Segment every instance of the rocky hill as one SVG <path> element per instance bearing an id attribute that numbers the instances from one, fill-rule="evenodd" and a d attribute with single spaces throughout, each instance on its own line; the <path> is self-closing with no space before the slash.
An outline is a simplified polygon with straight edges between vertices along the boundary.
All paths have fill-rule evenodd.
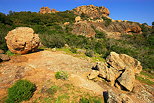
<path id="1" fill-rule="evenodd" d="M 39 13 L 33 12 L 13 12 L 7 15 L 0 13 L 0 103 L 6 103 L 17 102 L 22 101 L 22 103 L 73 103 L 71 102 L 80 103 L 123 103 L 153 103 L 154 91 L 154 74 L 153 70 L 154 66 L 154 26 L 149 26 L 145 24 L 141 24 L 136 22 L 118 20 L 114 20 L 109 17 L 109 10 L 104 7 L 99 7 L 92 5 L 81 6 L 74 9 L 61 12 L 58 12 L 47 7 L 41 8 Z"/>
<path id="2" fill-rule="evenodd" d="M 87 6 L 80 6 L 76 8 L 75 7 L 72 11 L 77 15 L 84 16 L 88 16 L 90 18 L 100 18 L 106 16 L 104 17 L 109 16 L 110 12 L 108 9 L 102 6 L 103 7 L 98 7 L 93 5 L 89 5 Z"/>

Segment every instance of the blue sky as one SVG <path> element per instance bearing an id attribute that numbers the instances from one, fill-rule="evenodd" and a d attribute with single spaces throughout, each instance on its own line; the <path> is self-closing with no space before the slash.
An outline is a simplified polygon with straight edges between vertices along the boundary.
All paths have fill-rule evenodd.
<path id="1" fill-rule="evenodd" d="M 10 10 L 15 11 L 27 11 L 38 12 L 41 7 L 46 6 L 50 8 L 54 8 L 59 11 L 71 10 L 72 9 L 78 6 L 84 5 L 88 5 L 92 4 L 96 6 L 103 6 L 107 7 L 110 11 L 110 16 L 112 19 L 119 20 L 126 20 L 138 22 L 143 23 L 147 22 L 150 26 L 154 19 L 154 0 L 0 0 L 0 12 L 7 14 Z"/>

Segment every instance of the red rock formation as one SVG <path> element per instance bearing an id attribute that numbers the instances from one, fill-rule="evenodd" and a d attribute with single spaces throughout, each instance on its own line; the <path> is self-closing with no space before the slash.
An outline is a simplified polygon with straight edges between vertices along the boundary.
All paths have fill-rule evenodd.
<path id="1" fill-rule="evenodd" d="M 40 13 L 43 14 L 47 13 L 51 13 L 51 12 L 50 8 L 46 7 L 42 7 L 41 9 L 40 7 Z"/>
<path id="2" fill-rule="evenodd" d="M 79 16 L 85 15 L 89 17 L 96 18 L 100 18 L 105 16 L 109 16 L 110 13 L 108 9 L 102 6 L 103 7 L 98 7 L 93 5 L 90 5 L 86 6 L 80 6 L 72 10 L 76 15 L 81 15 Z"/>
<path id="3" fill-rule="evenodd" d="M 40 8 L 40 11 L 38 11 L 42 14 L 51 13 L 55 13 L 60 11 L 56 11 L 56 9 L 51 9 L 48 7 L 44 7 Z"/>

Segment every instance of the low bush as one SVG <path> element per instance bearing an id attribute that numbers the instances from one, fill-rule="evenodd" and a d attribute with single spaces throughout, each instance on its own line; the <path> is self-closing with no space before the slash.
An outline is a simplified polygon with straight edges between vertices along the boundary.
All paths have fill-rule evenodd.
<path id="1" fill-rule="evenodd" d="M 94 52 L 91 50 L 86 50 L 86 51 L 85 55 L 89 57 L 93 57 L 94 56 Z"/>
<path id="2" fill-rule="evenodd" d="M 7 98 L 6 103 L 19 103 L 25 100 L 29 100 L 33 95 L 33 94 L 36 89 L 36 88 L 35 84 L 31 83 L 30 81 L 24 80 L 20 80 L 16 82 L 12 87 L 8 89 L 8 100 Z"/>
<path id="3" fill-rule="evenodd" d="M 85 98 L 82 97 L 79 102 L 80 103 L 90 103 L 89 99 Z"/>
<path id="4" fill-rule="evenodd" d="M 67 72 L 63 71 L 58 71 L 57 73 L 56 71 L 55 78 L 58 79 L 67 80 L 68 79 L 68 75 Z"/>
<path id="5" fill-rule="evenodd" d="M 77 53 L 77 50 L 76 49 L 72 47 L 71 49 L 70 47 L 70 51 L 73 53 Z"/>
<path id="6" fill-rule="evenodd" d="M 55 85 L 53 86 L 52 86 L 45 91 L 49 94 L 53 94 L 52 95 L 56 93 L 58 89 L 59 89 L 61 88 Z"/>
<path id="7" fill-rule="evenodd" d="M 80 103 L 102 103 L 100 98 L 90 97 L 89 99 L 84 97 L 82 97 L 79 102 Z"/>

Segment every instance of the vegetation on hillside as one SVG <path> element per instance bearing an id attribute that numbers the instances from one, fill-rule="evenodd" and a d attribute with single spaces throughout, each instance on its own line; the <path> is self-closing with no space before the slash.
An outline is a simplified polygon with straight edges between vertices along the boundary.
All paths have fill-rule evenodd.
<path id="1" fill-rule="evenodd" d="M 36 88 L 35 84 L 31 83 L 30 81 L 24 80 L 20 80 L 16 82 L 12 87 L 8 89 L 8 100 L 7 98 L 6 103 L 19 103 L 25 100 L 29 100 L 33 95 L 33 94 L 36 89 Z"/>
<path id="2" fill-rule="evenodd" d="M 72 48 L 78 48 L 85 49 L 87 50 L 86 55 L 91 56 L 93 56 L 93 54 L 97 53 L 101 55 L 101 57 L 105 58 L 111 51 L 114 51 L 118 53 L 124 53 L 129 55 L 139 60 L 142 64 L 145 69 L 149 68 L 150 69 L 154 69 L 154 62 L 153 64 L 154 58 L 154 22 L 152 28 L 150 28 L 145 24 L 139 25 L 142 29 L 143 34 L 128 35 L 124 34 L 121 40 L 112 39 L 106 38 L 105 33 L 104 33 L 97 31 L 95 32 L 97 33 L 95 38 L 87 38 L 83 36 L 81 36 L 75 35 L 71 33 L 73 23 L 76 16 L 71 11 L 67 11 L 55 13 L 47 14 L 41 14 L 33 12 L 15 12 L 9 11 L 11 12 L 7 15 L 0 13 L 0 49 L 7 51 L 7 48 L 4 37 L 7 35 L 8 31 L 20 26 L 24 26 L 33 28 L 35 32 L 39 34 L 41 41 L 43 45 L 49 48 L 60 48 L 67 44 Z M 110 22 L 108 19 L 105 19 L 106 26 L 110 25 L 111 20 Z M 66 22 L 70 22 L 70 25 L 62 25 Z"/>

